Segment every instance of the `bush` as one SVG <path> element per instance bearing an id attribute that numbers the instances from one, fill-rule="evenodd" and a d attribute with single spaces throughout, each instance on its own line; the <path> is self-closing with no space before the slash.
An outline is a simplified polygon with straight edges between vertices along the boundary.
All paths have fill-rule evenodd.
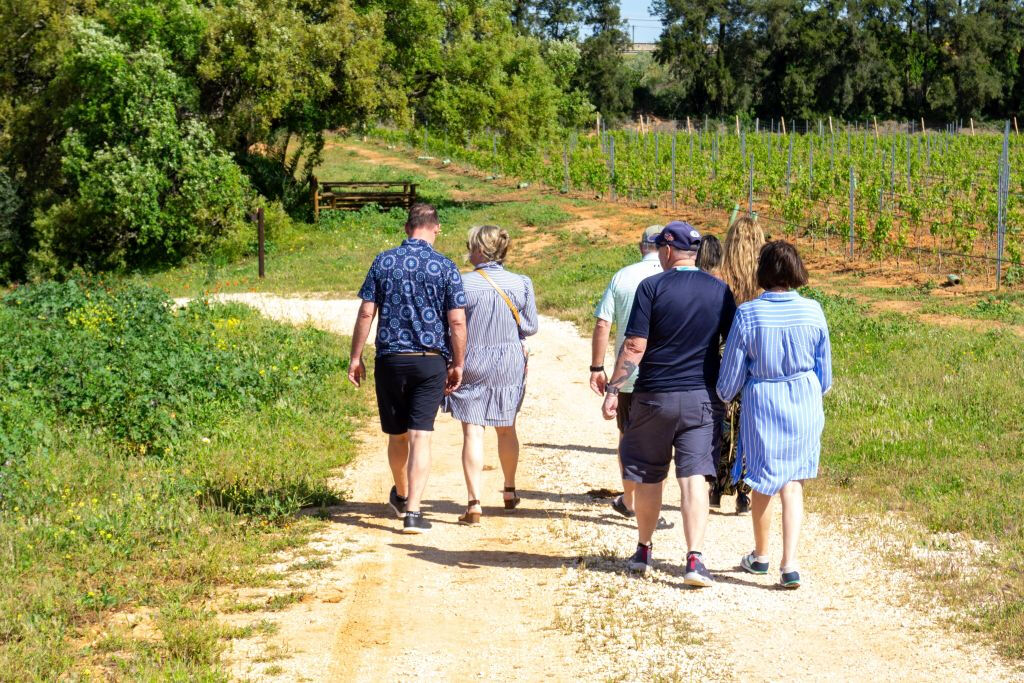
<path id="1" fill-rule="evenodd" d="M 0 538 L 0 672 L 18 671 L 27 680 L 75 679 L 92 671 L 119 671 L 127 679 L 154 680 L 176 670 L 181 680 L 209 680 L 217 665 L 212 616 L 192 609 L 215 585 L 252 579 L 253 565 L 270 551 L 300 540 L 312 522 L 291 523 L 290 517 L 299 507 L 337 500 L 326 480 L 331 469 L 344 463 L 354 452 L 352 431 L 367 412 L 365 391 L 358 395 L 345 381 L 340 340 L 316 330 L 301 330 L 267 321 L 245 306 L 196 302 L 179 310 L 157 290 L 142 286 L 107 288 L 92 280 L 20 286 L 0 301 Z M 132 610 L 142 605 L 160 608 L 160 642 L 133 645 L 127 637 L 114 656 L 98 646 L 82 649 L 72 643 L 92 643 L 107 610 Z M 104 656 L 119 659 L 114 670 Z"/>
<path id="2" fill-rule="evenodd" d="M 97 24 L 79 20 L 70 22 L 73 48 L 64 54 L 56 75 L 49 87 L 52 100 L 58 103 L 60 126 L 68 132 L 59 146 L 61 181 L 51 204 L 34 223 L 38 245 L 32 256 L 31 270 L 38 275 L 50 276 L 65 273 L 78 266 L 94 271 L 173 262 L 208 249 L 214 242 L 242 229 L 246 210 L 253 197 L 248 181 L 230 155 L 218 149 L 211 130 L 201 122 L 179 116 L 179 107 L 195 100 L 196 95 L 159 52 L 147 47 L 132 51 L 121 41 L 105 34 Z"/>

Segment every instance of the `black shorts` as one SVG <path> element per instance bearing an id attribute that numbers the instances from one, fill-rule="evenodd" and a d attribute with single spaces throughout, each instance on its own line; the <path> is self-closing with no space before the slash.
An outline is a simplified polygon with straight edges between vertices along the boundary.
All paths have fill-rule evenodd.
<path id="1" fill-rule="evenodd" d="M 616 418 L 617 425 L 620 435 L 625 431 L 625 425 L 628 424 L 631 402 L 633 396 L 632 392 L 620 392 L 618 395 L 618 404 Z"/>
<path id="2" fill-rule="evenodd" d="M 723 416 L 723 405 L 705 389 L 700 390 L 658 393 L 646 392 L 634 392 L 624 433 L 619 448 L 626 480 L 642 483 L 660 483 L 667 477 L 670 465 L 674 459 L 676 479 L 701 475 L 712 481 L 717 471 L 721 434 L 720 423 Z"/>
<path id="3" fill-rule="evenodd" d="M 442 355 L 413 355 L 393 354 L 379 357 L 375 362 L 375 384 L 381 427 L 385 433 L 396 435 L 412 430 L 432 431 L 437 413 L 443 398 L 447 375 L 447 363 Z"/>

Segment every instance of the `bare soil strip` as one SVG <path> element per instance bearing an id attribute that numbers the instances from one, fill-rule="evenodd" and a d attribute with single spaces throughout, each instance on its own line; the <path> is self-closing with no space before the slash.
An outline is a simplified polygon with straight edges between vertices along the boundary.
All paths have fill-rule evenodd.
<path id="1" fill-rule="evenodd" d="M 269 619 L 279 627 L 273 636 L 236 642 L 226 659 L 237 677 L 252 680 L 750 680 L 891 680 L 950 675 L 969 680 L 1024 680 L 1021 673 L 986 647 L 950 630 L 946 614 L 922 596 L 911 576 L 890 566 L 887 558 L 905 548 L 905 536 L 883 520 L 859 519 L 833 523 L 809 513 L 802 541 L 805 586 L 794 592 L 774 590 L 775 572 L 763 578 L 744 574 L 736 564 L 751 545 L 750 517 L 730 514 L 731 500 L 711 520 L 705 554 L 719 584 L 702 592 L 682 587 L 683 542 L 675 485 L 668 487 L 664 515 L 673 528 L 656 533 L 654 576 L 636 579 L 621 570 L 636 541 L 632 522 L 614 515 L 598 491 L 618 488 L 614 425 L 601 419 L 598 400 L 585 384 L 589 344 L 570 324 L 544 317 L 534 342 L 528 393 L 520 420 L 522 508 L 510 514 L 501 509 L 500 479 L 493 442 L 489 442 L 483 521 L 478 529 L 455 523 L 465 499 L 460 460 L 461 436 L 457 422 L 442 414 L 435 434 L 433 467 L 424 508 L 435 525 L 429 536 L 403 536 L 385 503 L 391 481 L 383 451 L 384 439 L 371 424 L 363 435 L 362 456 L 342 474 L 349 502 L 331 511 L 329 525 L 309 549 L 281 560 L 282 569 L 310 559 L 334 563 L 327 568 L 290 571 L 276 593 L 300 592 L 303 597 L 284 611 L 225 616 L 235 626 Z M 225 296 L 254 305 L 272 317 L 348 333 L 357 302 L 244 295 Z M 775 520 L 773 570 L 779 560 L 779 519 Z"/>

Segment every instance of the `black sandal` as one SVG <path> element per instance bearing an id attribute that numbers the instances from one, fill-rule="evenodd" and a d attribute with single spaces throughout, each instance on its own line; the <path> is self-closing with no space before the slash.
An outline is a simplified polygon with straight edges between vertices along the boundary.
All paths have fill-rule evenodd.
<path id="1" fill-rule="evenodd" d="M 504 506 L 506 510 L 511 510 L 516 508 L 521 503 L 521 498 L 515 495 L 516 491 L 515 486 L 511 487 L 505 486 L 502 493 L 511 493 L 513 494 L 512 498 L 504 499 Z"/>
<path id="2" fill-rule="evenodd" d="M 467 511 L 462 515 L 458 517 L 458 523 L 473 526 L 479 525 L 480 522 L 481 512 L 472 512 L 469 508 L 476 506 L 480 506 L 480 500 L 469 500 L 467 506 Z"/>

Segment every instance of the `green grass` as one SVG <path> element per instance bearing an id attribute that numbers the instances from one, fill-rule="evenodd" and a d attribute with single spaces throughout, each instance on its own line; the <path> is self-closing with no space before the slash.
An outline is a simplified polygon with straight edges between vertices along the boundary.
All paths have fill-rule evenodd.
<path id="1" fill-rule="evenodd" d="M 924 313 L 934 313 L 958 316 L 981 320 L 989 320 L 1001 322 L 1013 325 L 1024 325 L 1024 293 L 1016 292 L 1010 293 L 989 294 L 969 302 L 945 302 L 933 301 L 928 303 L 920 310 Z"/>
<path id="2" fill-rule="evenodd" d="M 329 503 L 341 495 L 326 485 L 328 473 L 354 455 L 353 431 L 369 415 L 368 394 L 355 392 L 345 381 L 344 340 L 315 330 L 300 330 L 270 322 L 245 307 L 198 305 L 174 314 L 151 290 L 68 284 L 18 288 L 0 304 L 4 333 L 0 338 L 0 447 L 5 463 L 0 475 L 0 679 L 55 680 L 61 678 L 220 679 L 218 655 L 227 636 L 205 605 L 218 585 L 264 585 L 279 578 L 259 568 L 271 554 L 303 543 L 323 522 L 293 515 L 300 506 Z M 155 638 L 143 641 L 115 631 L 101 638 L 113 613 L 154 613 Z"/>

